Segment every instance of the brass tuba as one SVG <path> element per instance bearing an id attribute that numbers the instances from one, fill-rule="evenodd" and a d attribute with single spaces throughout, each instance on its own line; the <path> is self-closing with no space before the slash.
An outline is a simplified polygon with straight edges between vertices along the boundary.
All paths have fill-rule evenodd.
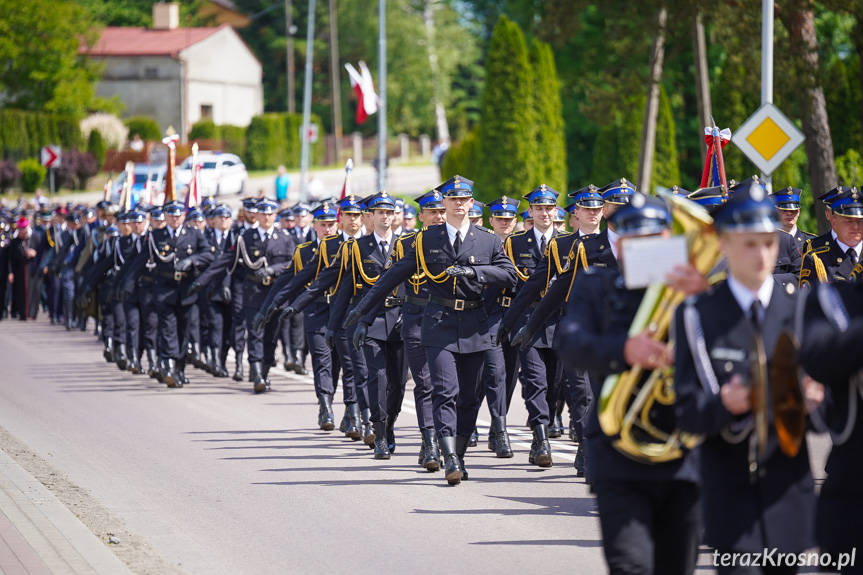
<path id="1" fill-rule="evenodd" d="M 654 464 L 679 459 L 683 454 L 682 447 L 693 448 L 699 443 L 701 437 L 674 429 L 674 405 L 673 368 L 648 371 L 637 365 L 627 371 L 607 377 L 603 384 L 597 408 L 600 425 L 606 435 L 617 438 L 613 444 L 621 453 L 639 462 Z M 671 204 L 673 221 L 672 230 L 675 235 L 687 236 L 690 262 L 701 273 L 707 276 L 721 258 L 717 237 L 712 225 L 712 219 L 705 209 L 693 202 L 670 194 L 662 194 Z M 685 294 L 662 284 L 652 284 L 646 291 L 629 331 L 629 336 L 636 336 L 648 328 L 655 340 L 674 344 L 669 339 L 669 329 L 676 309 L 686 298 Z"/>

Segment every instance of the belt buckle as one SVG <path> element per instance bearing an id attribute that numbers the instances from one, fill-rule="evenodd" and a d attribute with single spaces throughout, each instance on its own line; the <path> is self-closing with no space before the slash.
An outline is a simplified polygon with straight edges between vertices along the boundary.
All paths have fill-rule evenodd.
<path id="1" fill-rule="evenodd" d="M 185 272 L 175 271 L 174 274 L 174 280 L 178 282 L 182 281 L 182 280 L 185 276 Z"/>
<path id="2" fill-rule="evenodd" d="M 263 278 L 262 283 L 263 286 L 268 286 L 272 284 L 272 277 L 270 276 L 266 276 L 268 277 Z"/>
<path id="3" fill-rule="evenodd" d="M 502 296 L 501 301 L 501 306 L 507 308 L 511 307 L 511 297 L 509 296 Z"/>
<path id="4" fill-rule="evenodd" d="M 457 311 L 463 311 L 465 308 L 465 300 L 457 299 L 455 301 L 454 309 Z"/>
<path id="5" fill-rule="evenodd" d="M 327 293 L 324 295 L 325 301 L 328 304 L 330 304 L 331 296 L 333 294 Z"/>

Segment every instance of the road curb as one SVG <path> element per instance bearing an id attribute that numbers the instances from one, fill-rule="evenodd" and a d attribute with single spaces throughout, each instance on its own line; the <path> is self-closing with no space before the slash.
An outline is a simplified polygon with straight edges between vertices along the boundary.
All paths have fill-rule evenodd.
<path id="1" fill-rule="evenodd" d="M 132 573 L 120 559 L 41 483 L 26 471 L 7 453 L 0 449 L 0 572 L 14 573 L 91 574 L 128 574 Z"/>

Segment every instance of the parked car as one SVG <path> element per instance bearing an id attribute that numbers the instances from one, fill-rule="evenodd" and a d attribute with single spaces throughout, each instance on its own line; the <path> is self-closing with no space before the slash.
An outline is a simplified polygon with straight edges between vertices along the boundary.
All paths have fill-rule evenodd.
<path id="1" fill-rule="evenodd" d="M 221 194 L 239 194 L 243 192 L 248 178 L 247 170 L 241 159 L 233 154 L 210 151 L 198 153 L 197 160 L 201 170 L 202 196 L 217 196 Z M 175 169 L 175 176 L 178 190 L 186 190 L 191 180 L 191 167 L 192 157 L 188 157 Z"/>
<path id="2" fill-rule="evenodd" d="M 150 203 L 160 205 L 164 197 L 165 177 L 167 170 L 166 164 L 154 164 L 138 163 L 133 167 L 134 181 L 132 187 L 132 205 L 138 204 L 149 180 L 152 189 Z M 122 171 L 112 181 L 112 186 L 110 197 L 111 203 L 119 203 L 123 187 L 126 183 L 126 172 Z"/>

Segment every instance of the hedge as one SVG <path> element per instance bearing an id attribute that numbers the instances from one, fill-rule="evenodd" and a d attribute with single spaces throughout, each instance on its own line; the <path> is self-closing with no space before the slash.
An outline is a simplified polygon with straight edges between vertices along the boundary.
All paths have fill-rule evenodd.
<path id="1" fill-rule="evenodd" d="M 302 118 L 301 114 L 269 113 L 254 117 L 246 131 L 246 164 L 251 169 L 272 169 L 281 164 L 290 169 L 300 167 L 301 148 L 300 143 L 300 129 L 302 125 Z M 325 153 L 325 140 L 322 136 L 316 144 L 311 145 L 310 165 L 322 161 Z M 313 114 L 310 121 L 321 126 L 320 118 Z"/>
<path id="2" fill-rule="evenodd" d="M 124 123 L 129 129 L 129 135 L 130 139 L 136 132 L 143 141 L 161 141 L 162 137 L 162 133 L 156 120 L 148 116 L 134 116 L 125 119 Z"/>
<path id="3" fill-rule="evenodd" d="M 45 166 L 44 168 L 36 158 L 28 158 L 18 163 L 18 168 L 21 174 L 20 178 L 21 188 L 24 193 L 33 193 L 45 180 L 47 172 Z"/>
<path id="4" fill-rule="evenodd" d="M 77 118 L 70 116 L 8 109 L 0 111 L 0 157 L 7 157 L 15 159 L 21 159 L 38 156 L 41 147 L 51 144 L 60 145 L 62 149 L 78 148 L 82 143 L 81 134 Z"/>

